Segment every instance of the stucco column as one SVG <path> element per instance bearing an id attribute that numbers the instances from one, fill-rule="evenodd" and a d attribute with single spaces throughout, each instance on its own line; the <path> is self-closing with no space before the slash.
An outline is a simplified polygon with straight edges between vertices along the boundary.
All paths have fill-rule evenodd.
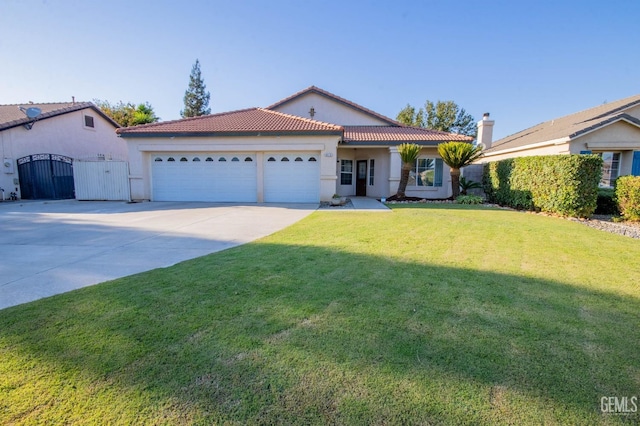
<path id="1" fill-rule="evenodd" d="M 401 177 L 402 161 L 397 147 L 393 146 L 394 147 L 389 147 L 390 156 L 389 169 L 389 196 L 397 193 L 398 187 Z"/>
<path id="2" fill-rule="evenodd" d="M 324 143 L 324 149 L 320 151 L 320 156 L 318 160 L 320 161 L 320 201 L 329 201 L 337 191 L 337 173 L 336 169 L 337 151 L 337 146 L 340 140 L 336 138 L 335 143 Z"/>
<path id="3" fill-rule="evenodd" d="M 264 152 L 256 152 L 256 164 L 257 186 L 256 191 L 257 189 L 256 199 L 258 203 L 264 203 Z"/>

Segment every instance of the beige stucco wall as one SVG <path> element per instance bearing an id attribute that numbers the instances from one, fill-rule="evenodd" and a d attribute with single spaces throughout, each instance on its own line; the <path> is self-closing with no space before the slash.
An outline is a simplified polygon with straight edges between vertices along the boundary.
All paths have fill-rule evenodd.
<path id="1" fill-rule="evenodd" d="M 636 150 L 640 150 L 640 128 L 623 121 L 619 121 L 610 125 L 579 137 L 575 139 L 571 142 L 571 153 L 578 153 L 582 150 L 603 151 Z"/>
<path id="2" fill-rule="evenodd" d="M 389 175 L 389 152 L 387 147 L 382 148 L 338 148 L 338 158 L 335 165 L 337 178 L 336 187 L 336 193 L 342 196 L 354 196 L 356 193 L 356 173 L 357 161 L 362 160 L 367 160 L 367 177 L 366 196 L 375 198 L 388 197 Z M 353 173 L 352 185 L 340 185 L 340 177 L 341 159 L 353 160 Z M 370 160 L 374 159 L 374 184 L 369 186 L 370 166 Z"/>
<path id="3" fill-rule="evenodd" d="M 90 108 L 49 118 L 36 122 L 30 131 L 22 126 L 0 131 L 0 158 L 2 162 L 0 166 L 0 187 L 5 189 L 6 193 L 19 190 L 19 185 L 14 184 L 14 179 L 18 179 L 17 159 L 31 154 L 47 153 L 64 155 L 75 159 L 84 158 L 95 158 L 102 155 L 106 158 L 122 160 L 127 160 L 127 144 L 116 135 L 114 126 Z M 84 126 L 84 114 L 94 117 L 94 128 L 88 128 Z M 4 168 L 4 159 L 11 161 L 12 167 Z"/>
<path id="4" fill-rule="evenodd" d="M 603 152 L 620 152 L 620 168 L 619 172 L 620 176 L 630 174 L 631 172 L 633 156 L 633 151 L 640 151 L 640 131 L 637 127 L 623 121 L 614 123 L 606 127 L 577 138 L 570 143 L 570 149 L 571 153 L 580 153 L 580 151 L 589 150 L 594 153 Z M 640 109 L 636 108 L 636 112 L 640 117 Z"/>
<path id="5" fill-rule="evenodd" d="M 309 93 L 274 109 L 284 113 L 295 115 L 306 118 L 311 118 L 309 112 L 312 106 L 316 112 L 313 118 L 315 120 L 341 125 L 383 125 L 387 123 L 374 117 L 356 110 L 352 107 L 342 104 L 315 93 Z"/>
<path id="6" fill-rule="evenodd" d="M 411 197 L 418 197 L 428 199 L 443 199 L 452 196 L 451 185 L 450 168 L 445 164 L 443 164 L 443 185 L 440 187 L 432 187 L 420 188 L 407 186 L 405 195 Z M 397 193 L 398 187 L 400 181 L 402 162 L 396 146 L 388 148 L 390 153 L 389 186 L 388 191 L 388 195 L 392 195 Z M 436 147 L 428 147 L 421 150 L 420 157 L 440 158 Z"/>
<path id="7" fill-rule="evenodd" d="M 297 151 L 309 151 L 318 153 L 320 162 L 320 197 L 322 201 L 327 201 L 335 194 L 336 174 L 334 165 L 337 157 L 337 147 L 339 136 L 297 136 L 213 137 L 139 138 L 126 138 L 130 165 L 131 196 L 133 200 L 150 200 L 152 195 L 151 158 L 155 153 L 180 152 L 201 153 L 214 152 L 247 152 L 256 153 L 258 172 L 258 202 L 263 201 L 263 180 L 262 167 L 264 156 L 270 152 Z"/>

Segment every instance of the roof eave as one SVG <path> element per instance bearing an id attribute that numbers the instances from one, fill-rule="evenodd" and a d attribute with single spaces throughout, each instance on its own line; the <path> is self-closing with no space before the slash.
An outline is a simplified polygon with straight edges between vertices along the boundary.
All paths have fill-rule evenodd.
<path id="1" fill-rule="evenodd" d="M 343 132 L 340 130 L 319 130 L 317 131 L 246 131 L 224 132 L 118 132 L 118 135 L 125 138 L 164 138 L 187 137 L 233 137 L 242 136 L 247 137 L 276 136 L 342 136 Z"/>
<path id="2" fill-rule="evenodd" d="M 568 137 L 569 136 L 547 141 L 545 141 L 533 144 L 524 145 L 515 147 L 498 150 L 493 151 L 494 147 L 490 148 L 483 153 L 485 157 L 498 155 L 521 151 L 525 151 L 530 149 L 534 149 L 547 146 L 556 145 L 561 145 L 570 142 L 572 138 Z"/>
<path id="3" fill-rule="evenodd" d="M 396 146 L 400 145 L 404 143 L 414 143 L 421 146 L 436 146 L 439 144 L 447 141 L 418 141 L 396 140 L 373 141 L 371 140 L 367 141 L 367 140 L 358 141 L 348 140 L 342 140 L 339 146 L 357 146 L 355 147 L 364 146 Z"/>
<path id="4" fill-rule="evenodd" d="M 640 128 L 640 120 L 625 113 L 613 117 L 609 119 L 605 120 L 587 128 L 580 131 L 575 132 L 568 137 L 572 140 L 574 140 L 609 126 L 621 121 L 623 121 L 635 127 Z"/>
<path id="5" fill-rule="evenodd" d="M 85 102 L 87 103 L 80 103 L 76 106 L 67 107 L 52 111 L 42 114 L 35 119 L 24 118 L 5 123 L 0 127 L 0 131 L 8 130 L 9 129 L 22 126 L 29 123 L 40 121 L 70 113 L 81 111 L 85 109 L 92 109 L 117 129 L 121 127 L 121 126 L 108 116 L 93 103 Z"/>

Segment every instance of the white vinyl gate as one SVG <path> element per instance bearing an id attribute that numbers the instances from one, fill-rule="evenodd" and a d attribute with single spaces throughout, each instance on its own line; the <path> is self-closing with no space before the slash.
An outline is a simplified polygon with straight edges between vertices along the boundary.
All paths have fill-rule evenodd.
<path id="1" fill-rule="evenodd" d="M 75 192 L 75 198 L 79 200 L 97 200 L 126 201 L 130 200 L 130 192 L 128 163 L 125 161 L 111 161 L 99 160 L 95 161 L 79 160 L 74 160 L 73 165 L 73 169 Z"/>

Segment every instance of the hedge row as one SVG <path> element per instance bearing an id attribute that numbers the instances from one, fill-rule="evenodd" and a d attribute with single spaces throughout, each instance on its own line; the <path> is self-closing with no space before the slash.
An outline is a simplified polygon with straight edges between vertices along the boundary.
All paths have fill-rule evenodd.
<path id="1" fill-rule="evenodd" d="M 550 155 L 542 156 L 522 157 L 491 162 L 484 165 L 483 176 L 483 186 L 489 201 L 514 208 L 547 212 L 566 216 L 587 217 L 592 215 L 596 207 L 599 181 L 601 177 L 602 159 L 596 155 Z"/>
<path id="2" fill-rule="evenodd" d="M 621 176 L 616 181 L 616 187 L 615 194 L 620 212 L 625 220 L 629 220 L 636 221 L 640 220 L 640 176 Z"/>

